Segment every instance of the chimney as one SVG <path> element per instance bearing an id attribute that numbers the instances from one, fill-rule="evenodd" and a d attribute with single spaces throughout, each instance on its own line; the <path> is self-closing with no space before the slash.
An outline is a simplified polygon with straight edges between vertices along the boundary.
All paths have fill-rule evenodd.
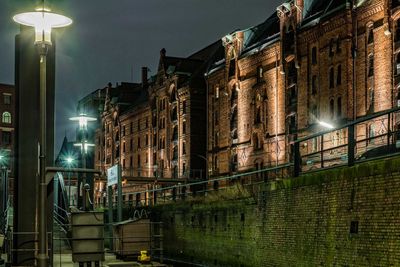
<path id="1" fill-rule="evenodd" d="M 148 82 L 148 68 L 146 67 L 142 67 L 142 86 L 143 88 L 147 88 Z"/>
<path id="2" fill-rule="evenodd" d="M 167 56 L 166 55 L 166 49 L 164 48 L 162 48 L 160 52 L 160 56 L 163 57 Z"/>

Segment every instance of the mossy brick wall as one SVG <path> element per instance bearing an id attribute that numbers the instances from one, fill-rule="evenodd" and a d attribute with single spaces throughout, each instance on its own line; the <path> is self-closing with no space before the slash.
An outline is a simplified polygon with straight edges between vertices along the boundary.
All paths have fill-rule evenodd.
<path id="1" fill-rule="evenodd" d="M 288 179 L 259 186 L 249 192 L 239 186 L 223 193 L 215 194 L 206 198 L 155 207 L 154 213 L 164 222 L 164 246 L 166 257 L 201 263 L 207 266 L 400 266 L 400 157 L 386 160 L 364 163 L 353 167 L 325 171 L 293 179 Z"/>

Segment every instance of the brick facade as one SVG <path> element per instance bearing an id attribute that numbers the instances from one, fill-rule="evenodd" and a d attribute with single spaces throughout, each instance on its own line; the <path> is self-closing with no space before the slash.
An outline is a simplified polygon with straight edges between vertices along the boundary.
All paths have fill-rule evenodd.
<path id="1" fill-rule="evenodd" d="M 305 3 L 309 10 L 303 10 L 303 1 L 297 0 L 278 7 L 277 12 L 261 24 L 247 30 L 235 32 L 222 38 L 226 55 L 209 69 L 207 75 L 208 89 L 208 159 L 212 166 L 211 172 L 214 176 L 242 172 L 263 167 L 272 167 L 279 164 L 292 161 L 292 140 L 325 130 L 319 122 L 325 122 L 338 127 L 354 119 L 394 107 L 397 103 L 397 81 L 392 62 L 397 59 L 396 49 L 398 8 L 396 3 L 390 8 L 387 1 L 365 1 L 352 8 L 351 3 L 332 3 L 327 7 L 320 1 Z M 358 127 L 356 138 L 360 140 L 378 135 L 388 124 L 387 119 L 379 119 L 372 123 Z M 327 149 L 343 141 L 348 134 L 344 129 L 324 139 L 324 148 Z M 301 148 L 303 152 L 310 153 L 322 147 L 321 140 L 311 140 L 307 146 Z"/>

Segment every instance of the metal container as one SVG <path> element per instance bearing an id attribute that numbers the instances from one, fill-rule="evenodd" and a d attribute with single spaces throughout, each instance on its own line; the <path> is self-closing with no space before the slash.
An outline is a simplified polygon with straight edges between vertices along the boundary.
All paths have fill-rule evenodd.
<path id="1" fill-rule="evenodd" d="M 129 220 L 114 224 L 113 226 L 114 244 L 115 251 L 118 256 L 124 258 L 128 257 L 132 257 L 140 255 L 140 251 L 146 250 L 150 252 L 151 240 L 151 224 L 149 219 L 142 219 L 140 220 Z"/>
<path id="2" fill-rule="evenodd" d="M 72 234 L 72 258 L 73 262 L 83 262 L 104 261 L 104 219 L 103 212 L 71 212 Z"/>

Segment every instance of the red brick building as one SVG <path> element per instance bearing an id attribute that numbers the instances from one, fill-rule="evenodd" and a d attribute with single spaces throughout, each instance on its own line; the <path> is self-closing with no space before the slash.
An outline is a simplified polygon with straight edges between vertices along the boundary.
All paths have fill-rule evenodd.
<path id="1" fill-rule="evenodd" d="M 397 103 L 397 66 L 400 59 L 397 48 L 399 8 L 397 2 L 387 1 L 345 1 L 310 1 L 294 0 L 280 5 L 274 14 L 261 24 L 243 31 L 237 31 L 222 38 L 225 49 L 225 57 L 214 63 L 207 73 L 208 93 L 208 161 L 212 164 L 211 173 L 215 175 L 238 173 L 263 167 L 272 167 L 292 160 L 292 142 L 297 138 L 309 135 L 324 130 L 319 122 L 325 122 L 338 127 L 354 119 L 394 107 Z M 387 120 L 381 120 L 359 126 L 356 131 L 358 140 L 378 135 L 388 124 Z M 324 149 L 340 144 L 346 137 L 346 130 L 341 130 L 324 139 Z M 321 140 L 313 139 L 305 146 L 301 148 L 304 153 L 312 153 L 321 147 Z"/>
<path id="2" fill-rule="evenodd" d="M 10 171 L 9 175 L 10 181 L 12 183 L 14 177 L 14 153 L 15 145 L 14 147 L 15 137 L 15 99 L 15 87 L 12 85 L 4 84 L 0 84 L 0 112 L 1 116 L 0 129 L 0 154 L 5 156 L 6 161 L 5 163 Z M 9 188 L 13 188 L 11 183 Z"/>

